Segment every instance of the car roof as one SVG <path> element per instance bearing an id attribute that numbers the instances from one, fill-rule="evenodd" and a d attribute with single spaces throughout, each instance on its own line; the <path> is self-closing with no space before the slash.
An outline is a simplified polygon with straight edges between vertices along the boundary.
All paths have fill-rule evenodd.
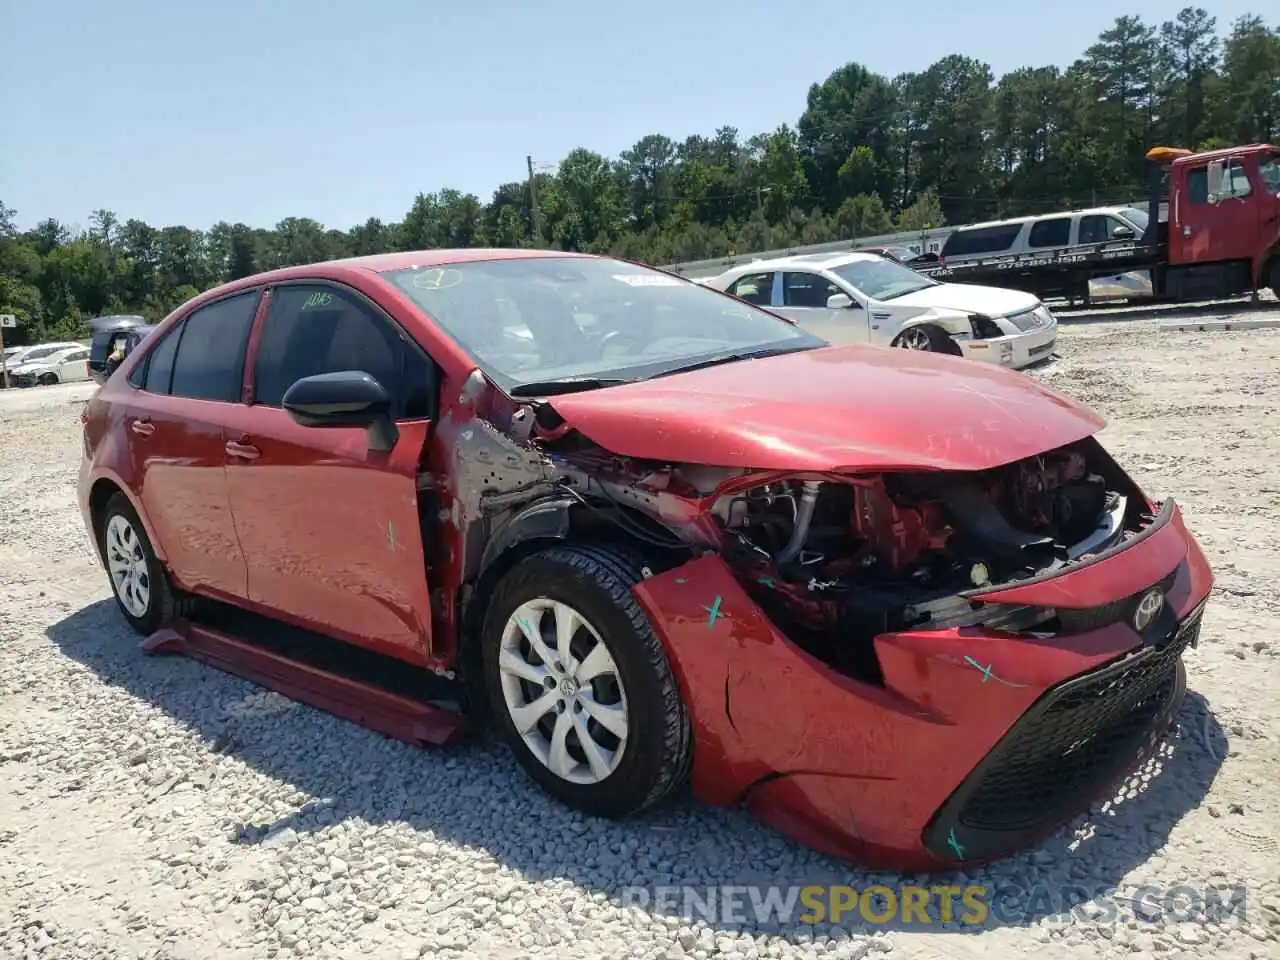
<path id="1" fill-rule="evenodd" d="M 1019 225 L 1036 221 L 1066 219 L 1079 216 L 1096 215 L 1111 215 L 1131 213 L 1132 211 L 1147 212 L 1139 206 L 1129 205 L 1114 205 L 1033 215 L 968 224 L 954 228 L 955 234 L 993 227 Z"/>
<path id="2" fill-rule="evenodd" d="M 774 270 L 791 266 L 815 269 L 829 269 L 851 263 L 884 260 L 879 254 L 862 251 L 806 254 L 755 261 L 732 268 L 731 273 L 738 274 L 745 274 L 767 270 Z"/>
<path id="3" fill-rule="evenodd" d="M 402 269 L 425 268 L 471 262 L 523 259 L 566 258 L 601 259 L 596 255 L 554 250 L 503 248 L 454 248 L 385 253 L 323 261 L 274 269 L 231 281 L 206 291 L 181 307 L 208 302 L 232 293 L 266 284 L 309 279 L 333 279 L 354 273 L 367 275 Z"/>

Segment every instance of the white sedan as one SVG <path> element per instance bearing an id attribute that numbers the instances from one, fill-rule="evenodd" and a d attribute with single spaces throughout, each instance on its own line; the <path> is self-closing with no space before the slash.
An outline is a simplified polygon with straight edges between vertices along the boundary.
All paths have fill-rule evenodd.
<path id="1" fill-rule="evenodd" d="M 878 254 L 850 253 L 805 255 L 753 262 L 735 267 L 705 283 L 710 286 L 774 311 L 833 344 L 867 343 L 947 353 L 1020 369 L 1050 357 L 1056 340 L 1057 320 L 1036 296 L 1020 291 L 967 284 L 938 283 Z"/>
<path id="2" fill-rule="evenodd" d="M 90 348 L 79 344 L 70 344 L 55 348 L 47 352 L 39 348 L 21 357 L 17 365 L 9 369 L 9 379 L 12 386 L 25 387 L 89 380 L 90 376 L 88 366 Z"/>

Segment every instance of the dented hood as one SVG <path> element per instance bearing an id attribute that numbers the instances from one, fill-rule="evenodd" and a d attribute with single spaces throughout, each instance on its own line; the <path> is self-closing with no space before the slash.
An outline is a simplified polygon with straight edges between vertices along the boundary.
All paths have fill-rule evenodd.
<path id="1" fill-rule="evenodd" d="M 744 468 L 827 472 L 878 469 L 973 470 L 993 468 L 1091 436 L 1106 423 L 1090 410 L 1021 374 L 958 358 L 887 348 L 856 346 L 822 349 L 733 363 L 603 389 L 549 398 L 549 404 L 571 426 L 608 451 L 635 458 Z"/>

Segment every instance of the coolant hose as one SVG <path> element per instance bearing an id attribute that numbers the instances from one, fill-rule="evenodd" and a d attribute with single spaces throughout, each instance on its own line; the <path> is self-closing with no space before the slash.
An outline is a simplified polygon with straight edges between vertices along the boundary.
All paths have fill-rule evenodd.
<path id="1" fill-rule="evenodd" d="M 803 485 L 803 489 L 791 535 L 785 547 L 773 558 L 775 563 L 781 565 L 791 562 L 799 555 L 805 543 L 813 517 L 821 482 L 817 481 L 806 481 Z"/>

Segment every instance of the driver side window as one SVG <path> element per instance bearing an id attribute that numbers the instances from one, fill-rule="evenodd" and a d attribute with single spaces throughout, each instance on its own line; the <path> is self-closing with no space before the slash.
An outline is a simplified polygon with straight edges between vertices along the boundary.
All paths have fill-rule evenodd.
<path id="1" fill-rule="evenodd" d="M 784 306 L 791 307 L 826 309 L 828 298 L 834 295 L 844 293 L 836 284 L 818 275 L 809 273 L 789 273 L 784 273 Z"/>
<path id="2" fill-rule="evenodd" d="M 279 408 L 286 390 L 303 377 L 356 369 L 372 375 L 391 395 L 395 419 L 414 419 L 430 417 L 434 376 L 431 365 L 390 320 L 353 292 L 331 285 L 284 285 L 273 290 L 256 355 L 254 377 L 254 403 Z"/>
<path id="3" fill-rule="evenodd" d="M 1093 214 L 1081 217 L 1079 229 L 1078 243 L 1083 244 L 1104 243 L 1113 240 L 1115 231 L 1120 228 L 1133 229 L 1118 219 L 1107 215 Z"/>

